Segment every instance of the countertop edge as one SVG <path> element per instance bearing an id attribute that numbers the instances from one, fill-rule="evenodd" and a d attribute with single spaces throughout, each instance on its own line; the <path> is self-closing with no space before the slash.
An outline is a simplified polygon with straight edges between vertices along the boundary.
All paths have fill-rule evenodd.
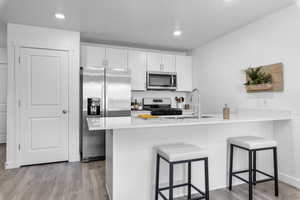
<path id="1" fill-rule="evenodd" d="M 227 124 L 244 123 L 255 122 L 259 122 L 278 121 L 287 121 L 292 119 L 288 117 L 285 117 L 281 118 L 268 118 L 248 119 L 237 119 L 208 121 L 196 121 L 188 122 L 188 121 L 180 123 L 172 123 L 158 124 L 149 124 L 123 125 L 104 128 L 92 128 L 94 127 L 89 128 L 90 131 L 105 130 L 111 130 L 118 129 L 116 130 L 125 129 L 132 129 L 147 128 L 151 128 L 170 127 L 187 126 L 204 125 L 208 125 Z"/>

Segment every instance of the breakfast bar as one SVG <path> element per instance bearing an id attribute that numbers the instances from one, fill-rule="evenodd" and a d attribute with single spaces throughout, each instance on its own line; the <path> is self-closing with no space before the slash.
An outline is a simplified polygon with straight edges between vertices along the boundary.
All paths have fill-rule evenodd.
<path id="1" fill-rule="evenodd" d="M 228 178 L 228 146 L 227 141 L 229 137 L 246 136 L 258 136 L 270 139 L 274 139 L 274 123 L 281 122 L 288 122 L 291 118 L 291 113 L 288 111 L 269 111 L 245 110 L 231 115 L 231 119 L 224 121 L 221 115 L 205 115 L 204 118 L 194 118 L 189 116 L 173 117 L 162 117 L 154 119 L 141 119 L 137 117 L 95 118 L 87 118 L 88 124 L 90 130 L 106 130 L 106 188 L 111 200 L 154 200 L 155 176 L 155 162 L 156 158 L 155 149 L 158 145 L 177 143 L 187 143 L 199 146 L 205 148 L 209 156 L 209 169 L 210 189 L 212 190 L 226 187 Z M 261 170 L 268 172 L 272 172 L 272 161 L 271 152 L 262 152 L 257 155 L 257 167 Z M 203 164 L 194 163 L 192 173 L 193 177 L 192 181 L 194 185 L 200 188 L 204 188 L 204 183 Z M 187 169 L 186 165 L 179 165 L 174 168 L 174 184 L 180 184 L 186 181 L 187 176 L 186 173 Z M 241 151 L 237 151 L 235 156 L 234 165 L 236 169 L 244 169 L 247 165 L 247 154 Z M 160 183 L 164 186 L 168 186 L 168 167 L 167 163 L 161 162 L 161 170 Z M 187 190 L 183 189 L 174 189 L 174 197 L 182 196 Z M 233 184 L 239 184 L 239 181 L 234 180 Z"/>

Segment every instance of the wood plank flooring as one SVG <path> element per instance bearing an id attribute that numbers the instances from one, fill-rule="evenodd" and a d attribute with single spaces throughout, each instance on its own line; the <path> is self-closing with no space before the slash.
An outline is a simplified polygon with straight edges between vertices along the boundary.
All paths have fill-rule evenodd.
<path id="1" fill-rule="evenodd" d="M 77 163 L 58 163 L 25 167 L 19 169 L 7 170 L 3 169 L 5 157 L 5 145 L 0 144 L 0 200 L 108 200 L 108 199 L 105 189 L 105 162 Z M 254 200 L 300 200 L 300 191 L 292 187 L 282 183 L 280 183 L 280 197 L 278 198 L 274 197 L 273 187 L 273 183 L 265 183 L 255 186 L 254 195 Z M 211 200 L 248 200 L 248 189 L 247 185 L 243 185 L 234 187 L 232 193 L 225 189 L 218 190 L 210 192 Z M 179 199 L 183 200 L 184 198 Z"/>

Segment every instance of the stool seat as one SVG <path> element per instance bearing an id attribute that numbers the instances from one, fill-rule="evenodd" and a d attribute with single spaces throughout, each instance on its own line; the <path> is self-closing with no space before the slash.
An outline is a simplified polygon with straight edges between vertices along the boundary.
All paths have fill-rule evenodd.
<path id="1" fill-rule="evenodd" d="M 233 137 L 228 139 L 228 142 L 231 144 L 249 149 L 251 150 L 256 149 L 268 148 L 275 147 L 277 146 L 277 142 L 275 140 L 271 140 L 259 137 L 251 136 L 245 136 L 241 137 Z"/>
<path id="2" fill-rule="evenodd" d="M 178 143 L 176 144 L 170 144 L 158 146 L 157 149 L 158 154 L 169 161 L 172 162 L 180 161 L 189 160 L 207 157 L 207 153 L 204 149 L 191 144 Z"/>

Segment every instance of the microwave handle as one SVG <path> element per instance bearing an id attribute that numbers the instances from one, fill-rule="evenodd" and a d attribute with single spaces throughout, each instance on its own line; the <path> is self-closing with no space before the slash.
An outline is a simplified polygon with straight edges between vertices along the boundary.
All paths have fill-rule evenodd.
<path id="1" fill-rule="evenodd" d="M 174 85 L 174 76 L 172 74 L 171 79 L 171 84 L 173 88 Z"/>

